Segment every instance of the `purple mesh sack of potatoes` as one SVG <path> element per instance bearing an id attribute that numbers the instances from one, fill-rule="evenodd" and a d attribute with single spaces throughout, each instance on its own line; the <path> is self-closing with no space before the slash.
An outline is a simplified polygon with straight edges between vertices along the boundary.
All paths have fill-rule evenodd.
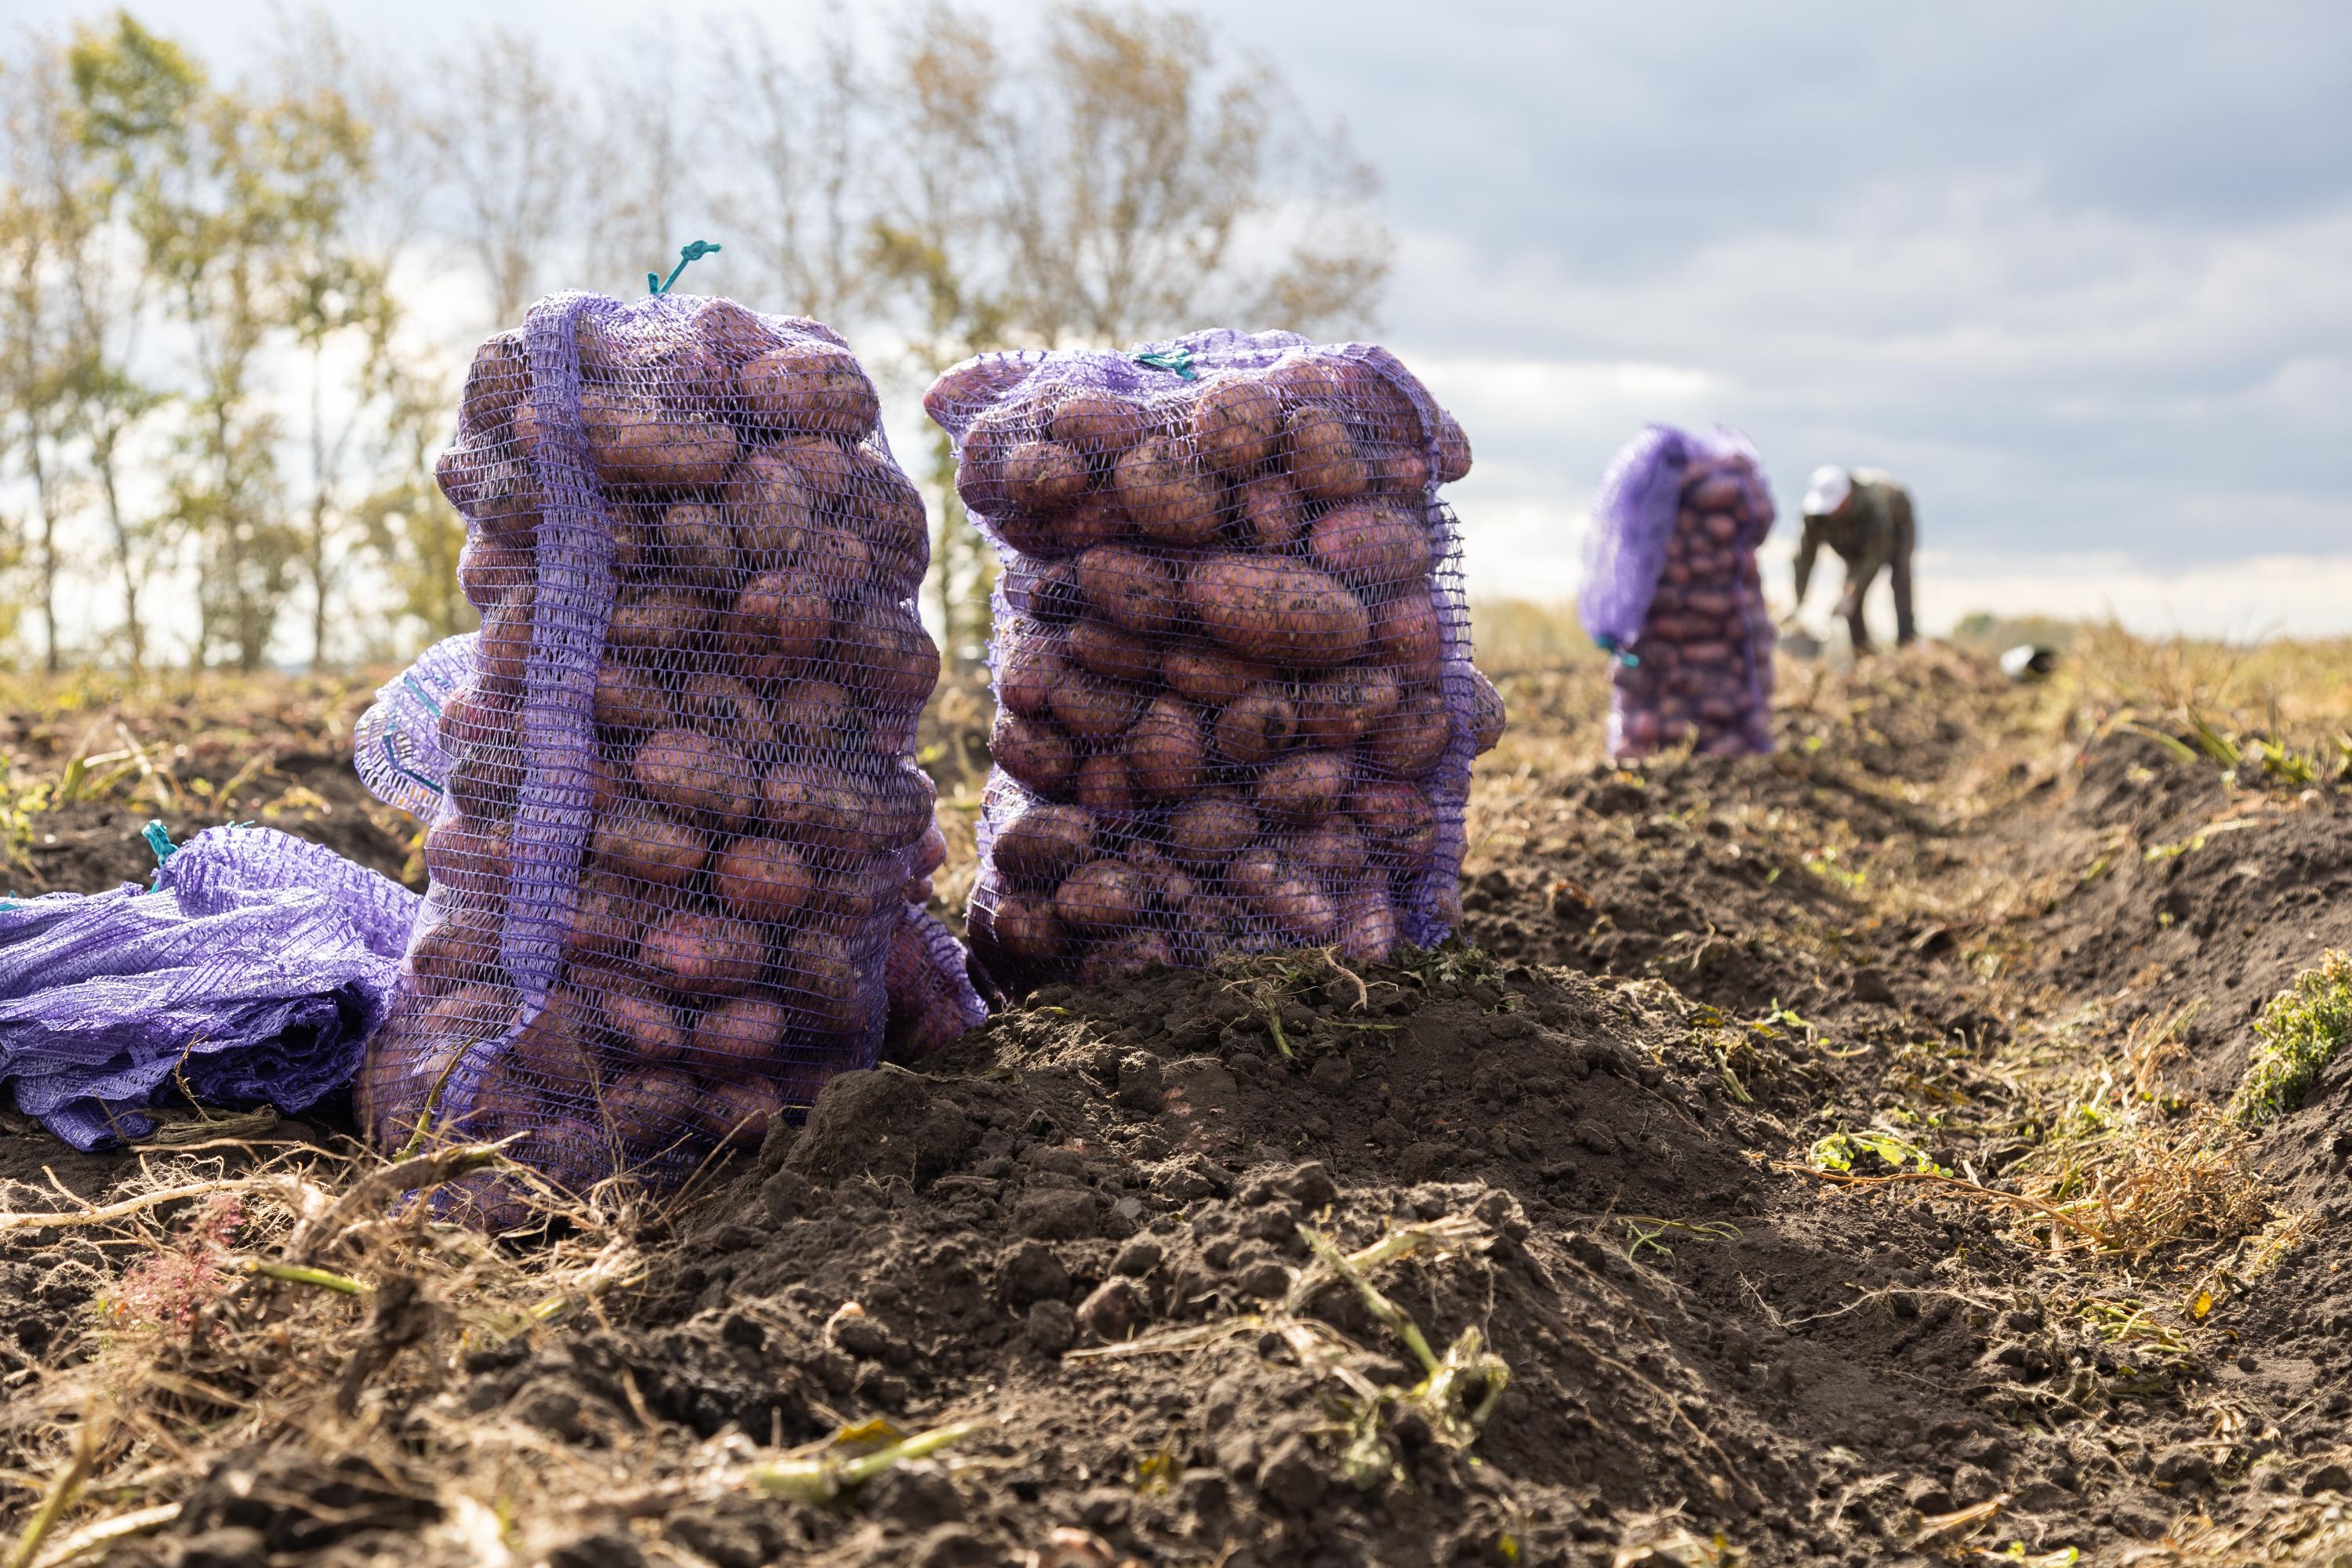
<path id="1" fill-rule="evenodd" d="M 1619 451 L 1603 479 L 1586 540 L 1580 613 L 1589 635 L 1615 658 L 1608 741 L 1611 755 L 1627 760 L 1685 745 L 1706 754 L 1767 754 L 1773 747 L 1769 719 L 1774 629 L 1763 603 L 1756 552 L 1776 513 L 1759 453 L 1744 437 L 1719 426 L 1700 435 L 1652 424 Z"/>
<path id="2" fill-rule="evenodd" d="M 1003 555 L 992 659 L 998 706 L 969 925 L 975 955 L 1008 988 L 1064 977 L 1095 981 L 1160 963 L 1201 967 L 1223 951 L 1331 943 L 1365 961 L 1442 939 L 1457 919 L 1464 805 L 1473 756 L 1500 736 L 1502 704 L 1472 665 L 1454 516 L 1435 493 L 1471 464 L 1463 431 L 1393 355 L 1368 344 L 1318 345 L 1293 333 L 1213 331 L 1133 352 L 985 355 L 951 369 L 927 394 L 926 409 L 955 439 L 958 493 Z"/>
<path id="3" fill-rule="evenodd" d="M 772 1116 L 809 1103 L 831 1075 L 877 1062 L 885 1037 L 885 964 L 932 818 L 933 790 L 912 759 L 913 725 L 940 668 L 912 599 L 929 560 L 924 506 L 883 440 L 872 384 L 837 335 L 814 321 L 760 315 L 725 300 L 662 294 L 630 302 L 572 293 L 533 306 L 522 329 L 485 342 L 468 372 L 457 444 L 437 465 L 441 487 L 468 524 L 460 580 L 484 618 L 467 679 L 432 700 L 446 774 L 424 848 L 431 886 L 389 1020 L 371 1043 L 355 1093 L 362 1122 L 381 1146 L 523 1134 L 515 1156 L 574 1192 L 621 1173 L 657 1187 L 680 1179 L 719 1146 L 757 1141 Z M 521 1216 L 511 1179 L 486 1175 L 467 1194 L 492 1226 Z"/>

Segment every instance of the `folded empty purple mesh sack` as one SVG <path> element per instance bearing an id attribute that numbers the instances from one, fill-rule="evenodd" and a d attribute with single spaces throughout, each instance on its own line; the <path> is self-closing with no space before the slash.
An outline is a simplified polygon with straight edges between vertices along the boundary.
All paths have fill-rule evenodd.
<path id="1" fill-rule="evenodd" d="M 387 1013 L 420 900 L 415 893 L 322 847 L 264 827 L 216 827 L 199 834 L 164 858 L 152 891 L 131 885 L 98 895 L 55 894 L 0 908 L 0 1079 L 11 1084 L 18 1108 L 79 1149 L 146 1135 L 154 1124 L 142 1110 L 183 1086 L 206 1105 L 302 1110 L 351 1082 L 365 1040 Z"/>
<path id="2" fill-rule="evenodd" d="M 958 493 L 1003 557 L 991 656 L 998 703 L 970 925 L 976 957 L 1013 988 L 1051 978 L 1104 979 L 1156 963 L 1202 966 L 1223 951 L 1334 943 L 1360 960 L 1441 939 L 1457 920 L 1464 805 L 1472 756 L 1500 735 L 1501 702 L 1472 665 L 1454 516 L 1435 492 L 1470 467 L 1462 429 L 1394 356 L 1370 344 L 1318 345 L 1293 333 L 1212 331 L 1123 353 L 983 355 L 948 371 L 926 395 L 926 410 L 955 440 Z"/>
<path id="3" fill-rule="evenodd" d="M 1579 614 L 1594 642 L 1615 656 L 1608 742 L 1611 755 L 1625 760 L 1685 744 L 1709 754 L 1766 753 L 1773 748 L 1769 717 L 1774 629 L 1764 605 L 1755 551 L 1774 521 L 1775 509 L 1759 453 L 1744 437 L 1718 426 L 1701 435 L 1652 424 L 1612 458 L 1595 501 L 1586 539 Z"/>
<path id="4" fill-rule="evenodd" d="M 425 843 L 431 889 L 390 1020 L 369 1050 L 356 1097 L 365 1127 L 381 1144 L 522 1134 L 517 1154 L 575 1192 L 623 1173 L 656 1186 L 677 1181 L 721 1145 L 756 1141 L 773 1114 L 808 1103 L 831 1075 L 877 1060 L 886 1024 L 885 966 L 934 797 L 911 752 L 915 720 L 940 668 L 912 601 L 929 558 L 924 507 L 883 440 L 873 384 L 836 335 L 814 321 L 759 315 L 728 300 L 667 294 L 629 302 L 575 293 L 548 300 L 477 353 L 440 483 L 469 527 L 460 582 L 484 617 L 470 679 L 436 700 L 445 788 Z M 487 1224 L 520 1217 L 517 1190 L 483 1178 L 469 1192 Z"/>

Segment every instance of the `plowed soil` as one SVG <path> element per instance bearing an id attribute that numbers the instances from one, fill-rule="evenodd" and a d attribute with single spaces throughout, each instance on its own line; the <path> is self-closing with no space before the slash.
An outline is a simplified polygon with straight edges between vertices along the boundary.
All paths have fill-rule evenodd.
<path id="1" fill-rule="evenodd" d="M 928 1061 L 837 1079 L 808 1121 L 608 1238 L 644 1262 L 587 1309 L 496 1334 L 422 1284 L 371 1275 L 372 1301 L 294 1290 L 272 1311 L 341 1335 L 315 1403 L 212 1447 L 200 1399 L 182 1433 L 139 1435 L 135 1482 L 74 1500 L 71 1524 L 152 1513 L 90 1560 L 164 1564 L 382 1563 L 1095 1564 L 1782 1563 L 2270 1562 L 2352 1551 L 2340 1510 L 2352 1488 L 2352 1280 L 2344 1274 L 2352 1056 L 2325 1072 L 2305 1106 L 2246 1139 L 2221 1128 L 2263 1002 L 2352 932 L 2352 819 L 2342 785 L 2236 774 L 1949 652 L 1925 647 L 1841 676 L 1805 666 L 1783 679 L 1777 757 L 1606 765 L 1589 673 L 1505 679 L 1517 721 L 1476 786 L 1463 943 L 1354 973 L 1314 953 L 1031 995 Z M 134 1250 L 100 1226 L 0 1231 L 0 1345 L 25 1401 L 103 1359 L 104 1302 Z M 958 1423 L 971 1431 L 829 1501 L 762 1494 L 742 1468 L 845 1432 L 850 1445 Z M 61 1207 L 42 1164 L 86 1199 L 130 1173 L 17 1132 L 0 1140 L 10 1209 Z M 20 1526 L 70 1455 L 72 1421 L 47 1407 L 8 1428 L 5 1507 Z M 230 1402 L 268 1381 L 203 1331 L 164 1338 L 156 1365 Z M 1397 1254 L 1351 1266 L 1376 1298 L 1327 1260 L 1390 1238 Z"/>

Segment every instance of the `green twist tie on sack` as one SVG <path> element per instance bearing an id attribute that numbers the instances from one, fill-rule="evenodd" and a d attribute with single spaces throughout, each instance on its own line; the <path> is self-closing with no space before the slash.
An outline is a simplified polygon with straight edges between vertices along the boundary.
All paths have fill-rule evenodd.
<path id="1" fill-rule="evenodd" d="M 169 830 L 161 820 L 150 820 L 142 830 L 142 837 L 156 858 L 159 868 L 175 853 L 178 847 L 173 841 Z"/>
<path id="2" fill-rule="evenodd" d="M 1150 367 L 1172 372 L 1184 380 L 1197 379 L 1191 354 L 1186 351 L 1180 349 L 1166 353 L 1139 353 L 1130 356 L 1134 362 Z"/>
<path id="3" fill-rule="evenodd" d="M 697 240 L 682 247 L 680 259 L 665 280 L 657 273 L 648 272 L 647 279 L 650 295 L 661 295 L 668 290 L 688 264 L 706 255 L 718 253 L 723 247 L 718 243 Z"/>
<path id="4" fill-rule="evenodd" d="M 1638 668 L 1640 664 L 1638 657 L 1622 649 L 1614 637 L 1605 634 L 1596 634 L 1592 639 L 1595 646 L 1610 657 L 1615 662 L 1627 668 Z"/>

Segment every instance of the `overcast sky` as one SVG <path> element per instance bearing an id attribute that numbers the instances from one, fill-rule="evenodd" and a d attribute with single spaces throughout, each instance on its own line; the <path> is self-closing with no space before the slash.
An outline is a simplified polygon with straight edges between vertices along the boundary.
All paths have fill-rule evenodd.
<path id="1" fill-rule="evenodd" d="M 1462 416 L 1478 450 L 1478 471 L 1457 489 L 1477 589 L 1571 595 L 1583 510 L 1610 453 L 1646 418 L 1739 426 L 1762 447 L 1788 518 L 1814 464 L 1885 466 L 1913 485 L 1922 518 L 1922 615 L 1932 628 L 1973 609 L 2119 615 L 2144 631 L 2352 633 L 2352 5 L 2107 0 L 1908 7 L 1827 0 L 1753 5 L 1194 0 L 1231 43 L 1276 62 L 1317 118 L 1342 118 L 1386 184 L 1382 202 L 1399 247 L 1381 332 Z M 615 44 L 652 14 L 621 0 L 409 0 L 330 8 L 398 44 L 445 41 L 489 16 L 582 50 Z M 264 0 L 135 7 L 226 66 L 272 26 Z M 101 14 L 70 0 L 0 0 L 0 13 L 40 24 Z M 732 7 L 673 0 L 659 14 L 676 21 Z M 760 9 L 781 23 L 804 8 L 786 0 Z"/>

